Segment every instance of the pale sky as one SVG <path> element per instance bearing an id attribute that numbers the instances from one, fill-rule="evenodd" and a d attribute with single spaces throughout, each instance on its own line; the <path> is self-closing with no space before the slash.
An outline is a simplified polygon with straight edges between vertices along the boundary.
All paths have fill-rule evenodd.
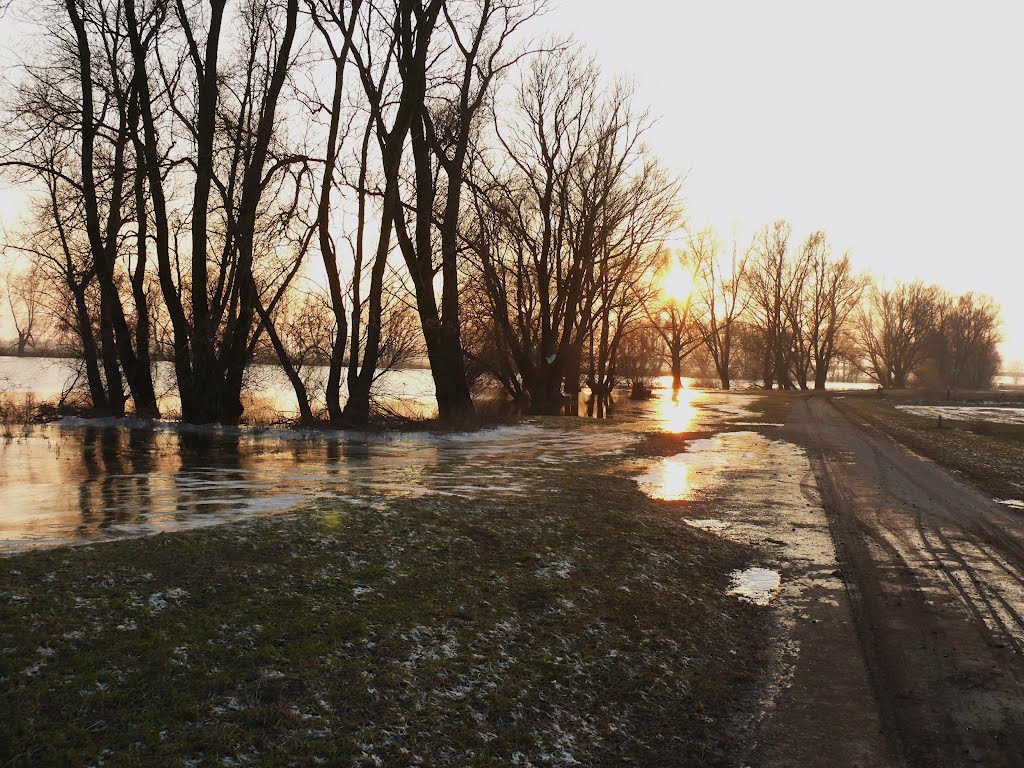
<path id="1" fill-rule="evenodd" d="M 994 296 L 1003 306 L 1006 362 L 1024 358 L 1024 306 L 1016 298 L 1024 286 L 1024 247 L 1020 225 L 1024 207 L 1024 2 L 877 2 L 693 0 L 562 0 L 538 26 L 573 35 L 596 53 L 608 72 L 633 74 L 640 100 L 661 116 L 649 143 L 668 165 L 688 174 L 684 193 L 693 224 L 713 224 L 726 239 L 736 230 L 742 246 L 754 229 L 777 217 L 790 219 L 797 237 L 817 228 L 827 229 L 837 253 L 848 248 L 857 267 L 897 279 L 923 278 L 955 291 L 978 290 Z"/>
<path id="2" fill-rule="evenodd" d="M 1005 361 L 1024 360 L 1024 306 L 1015 299 L 1024 284 L 1024 250 L 1018 225 L 1024 206 L 1024 102 L 1022 98 L 1024 2 L 870 2 L 714 0 L 559 0 L 545 17 L 534 22 L 532 31 L 572 34 L 595 53 L 608 74 L 630 74 L 637 82 L 639 102 L 661 118 L 650 134 L 650 144 L 668 166 L 686 174 L 685 195 L 689 218 L 696 227 L 713 224 L 726 239 L 735 233 L 743 246 L 756 228 L 777 217 L 790 219 L 797 238 L 818 227 L 828 231 L 836 253 L 849 249 L 857 266 L 879 276 L 902 279 L 921 277 L 955 291 L 978 290 L 992 295 L 1004 306 Z M 0 185 L 0 222 L 14 220 L 17 195 Z M 18 50 L 8 19 L 0 21 L 0 44 Z"/>

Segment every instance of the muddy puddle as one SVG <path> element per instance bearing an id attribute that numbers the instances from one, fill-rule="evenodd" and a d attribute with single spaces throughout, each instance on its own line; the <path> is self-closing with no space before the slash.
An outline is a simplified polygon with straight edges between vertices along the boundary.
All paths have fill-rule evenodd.
<path id="1" fill-rule="evenodd" d="M 843 586 L 837 575 L 835 553 L 809 459 L 801 446 L 775 436 L 778 427 L 764 431 L 772 435 L 746 430 L 724 432 L 687 442 L 685 451 L 669 456 L 648 460 L 635 478 L 639 488 L 654 499 L 686 503 L 677 508 L 681 520 L 692 527 L 757 547 L 763 554 L 762 562 L 751 563 L 749 570 L 737 573 L 729 591 L 741 598 L 767 602 L 779 594 L 793 607 L 821 598 L 832 603 Z M 739 427 L 734 419 L 726 423 Z"/>
<path id="2" fill-rule="evenodd" d="M 768 605 L 781 589 L 781 576 L 778 570 L 760 567 L 752 567 L 741 571 L 736 571 L 731 575 L 732 581 L 732 586 L 729 593 L 749 602 L 759 605 Z"/>

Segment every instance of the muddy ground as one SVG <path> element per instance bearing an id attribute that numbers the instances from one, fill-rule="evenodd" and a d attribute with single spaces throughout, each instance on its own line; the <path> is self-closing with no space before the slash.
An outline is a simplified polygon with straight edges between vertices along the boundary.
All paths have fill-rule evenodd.
<path id="1" fill-rule="evenodd" d="M 774 663 L 766 673 L 759 702 L 737 720 L 738 764 L 765 766 L 1024 766 L 1024 527 L 1018 510 L 999 503 L 964 477 L 907 450 L 857 416 L 839 397 L 778 396 L 752 405 L 773 415 L 743 427 L 739 418 L 721 435 L 693 435 L 682 454 L 670 454 L 638 477 L 641 489 L 675 503 L 691 525 L 758 548 L 764 566 L 781 574 L 781 587 L 775 600 Z"/>
<path id="2" fill-rule="evenodd" d="M 833 398 L 802 398 L 794 408 L 790 427 L 796 438 L 807 445 L 822 494 L 862 652 L 891 759 L 912 766 L 1024 766 L 1024 553 L 1024 529 L 1019 512 L 1006 508 L 941 467 L 906 450 L 853 415 Z"/>

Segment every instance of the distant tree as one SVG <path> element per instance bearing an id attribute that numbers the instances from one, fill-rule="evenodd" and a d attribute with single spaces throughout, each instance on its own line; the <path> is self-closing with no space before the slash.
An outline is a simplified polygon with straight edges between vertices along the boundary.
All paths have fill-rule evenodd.
<path id="1" fill-rule="evenodd" d="M 941 290 L 916 280 L 910 283 L 900 283 L 890 289 L 871 287 L 857 317 L 857 337 L 862 370 L 886 388 L 906 388 L 914 376 L 918 374 L 929 355 L 929 342 L 936 327 Z"/>
<path id="2" fill-rule="evenodd" d="M 823 390 L 850 319 L 859 304 L 865 288 L 865 280 L 853 272 L 848 253 L 837 260 L 831 257 L 831 251 L 824 232 L 818 231 L 809 236 L 803 246 L 804 259 L 807 266 L 807 273 L 802 292 L 802 320 L 799 336 L 804 339 L 809 360 L 814 372 L 814 390 Z"/>
<path id="3" fill-rule="evenodd" d="M 1000 327 L 1000 308 L 991 298 L 971 292 L 957 296 L 945 296 L 938 302 L 934 346 L 932 353 L 940 379 L 944 384 L 972 388 L 986 388 L 990 386 L 1000 364 L 998 345 L 1001 340 Z"/>
<path id="4" fill-rule="evenodd" d="M 623 336 L 620 343 L 617 364 L 617 373 L 630 387 L 632 397 L 637 398 L 648 395 L 653 385 L 653 380 L 663 371 L 664 355 L 663 338 L 660 330 L 650 321 L 642 321 L 633 325 Z"/>
<path id="5" fill-rule="evenodd" d="M 673 390 L 682 388 L 682 375 L 684 360 L 703 343 L 693 315 L 693 310 L 696 288 L 696 276 L 693 272 L 696 266 L 688 260 L 684 263 L 685 254 L 666 253 L 659 271 L 664 281 L 682 280 L 682 290 L 690 289 L 688 295 L 676 295 L 670 285 L 668 291 L 659 292 L 659 301 L 654 302 L 649 315 L 652 327 L 662 339 L 668 354 Z M 710 232 L 698 233 L 696 237 L 711 237 Z"/>
<path id="6" fill-rule="evenodd" d="M 787 308 L 800 309 L 797 302 L 803 270 L 795 267 L 789 252 L 789 242 L 792 232 L 791 224 L 783 220 L 778 220 L 760 229 L 754 239 L 744 273 L 744 285 L 749 301 L 748 324 L 759 332 L 762 344 L 762 356 L 760 375 L 765 389 L 776 385 L 787 390 L 793 386 L 790 376 L 790 351 L 792 347 L 792 325 L 800 320 L 787 321 Z"/>
<path id="7" fill-rule="evenodd" d="M 1024 361 L 1017 360 L 1012 363 L 1009 368 L 1008 373 L 1012 380 L 1014 386 L 1017 386 L 1024 375 Z"/>
<path id="8" fill-rule="evenodd" d="M 46 319 L 42 310 L 45 287 L 41 271 L 33 264 L 18 271 L 8 271 L 4 278 L 8 306 L 16 332 L 15 353 L 18 357 L 24 356 L 28 347 L 35 347 L 42 324 Z"/>
<path id="9" fill-rule="evenodd" d="M 718 257 L 718 241 L 709 230 L 689 239 L 689 250 L 696 267 L 697 285 L 694 309 L 694 320 L 704 346 L 712 360 L 722 388 L 727 390 L 731 386 L 733 346 L 740 319 L 746 307 L 747 299 L 744 290 L 747 256 L 738 257 L 736 244 L 733 243 L 731 262 L 724 268 Z"/>

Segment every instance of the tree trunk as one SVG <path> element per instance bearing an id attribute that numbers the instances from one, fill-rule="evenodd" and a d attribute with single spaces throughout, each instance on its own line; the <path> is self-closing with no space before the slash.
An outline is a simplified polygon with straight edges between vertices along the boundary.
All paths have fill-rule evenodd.
<path id="1" fill-rule="evenodd" d="M 76 319 L 80 339 L 82 347 L 82 357 L 94 413 L 105 414 L 109 413 L 110 405 L 100 372 L 98 355 L 95 341 L 92 331 L 91 320 L 85 298 L 85 290 L 83 286 L 82 289 L 73 291 Z"/>
<path id="2" fill-rule="evenodd" d="M 447 323 L 437 323 L 433 325 L 427 323 L 424 332 L 432 376 L 435 386 L 439 420 L 447 426 L 458 427 L 474 426 L 475 421 L 475 409 L 466 380 L 461 346 L 457 335 L 452 334 Z"/>

